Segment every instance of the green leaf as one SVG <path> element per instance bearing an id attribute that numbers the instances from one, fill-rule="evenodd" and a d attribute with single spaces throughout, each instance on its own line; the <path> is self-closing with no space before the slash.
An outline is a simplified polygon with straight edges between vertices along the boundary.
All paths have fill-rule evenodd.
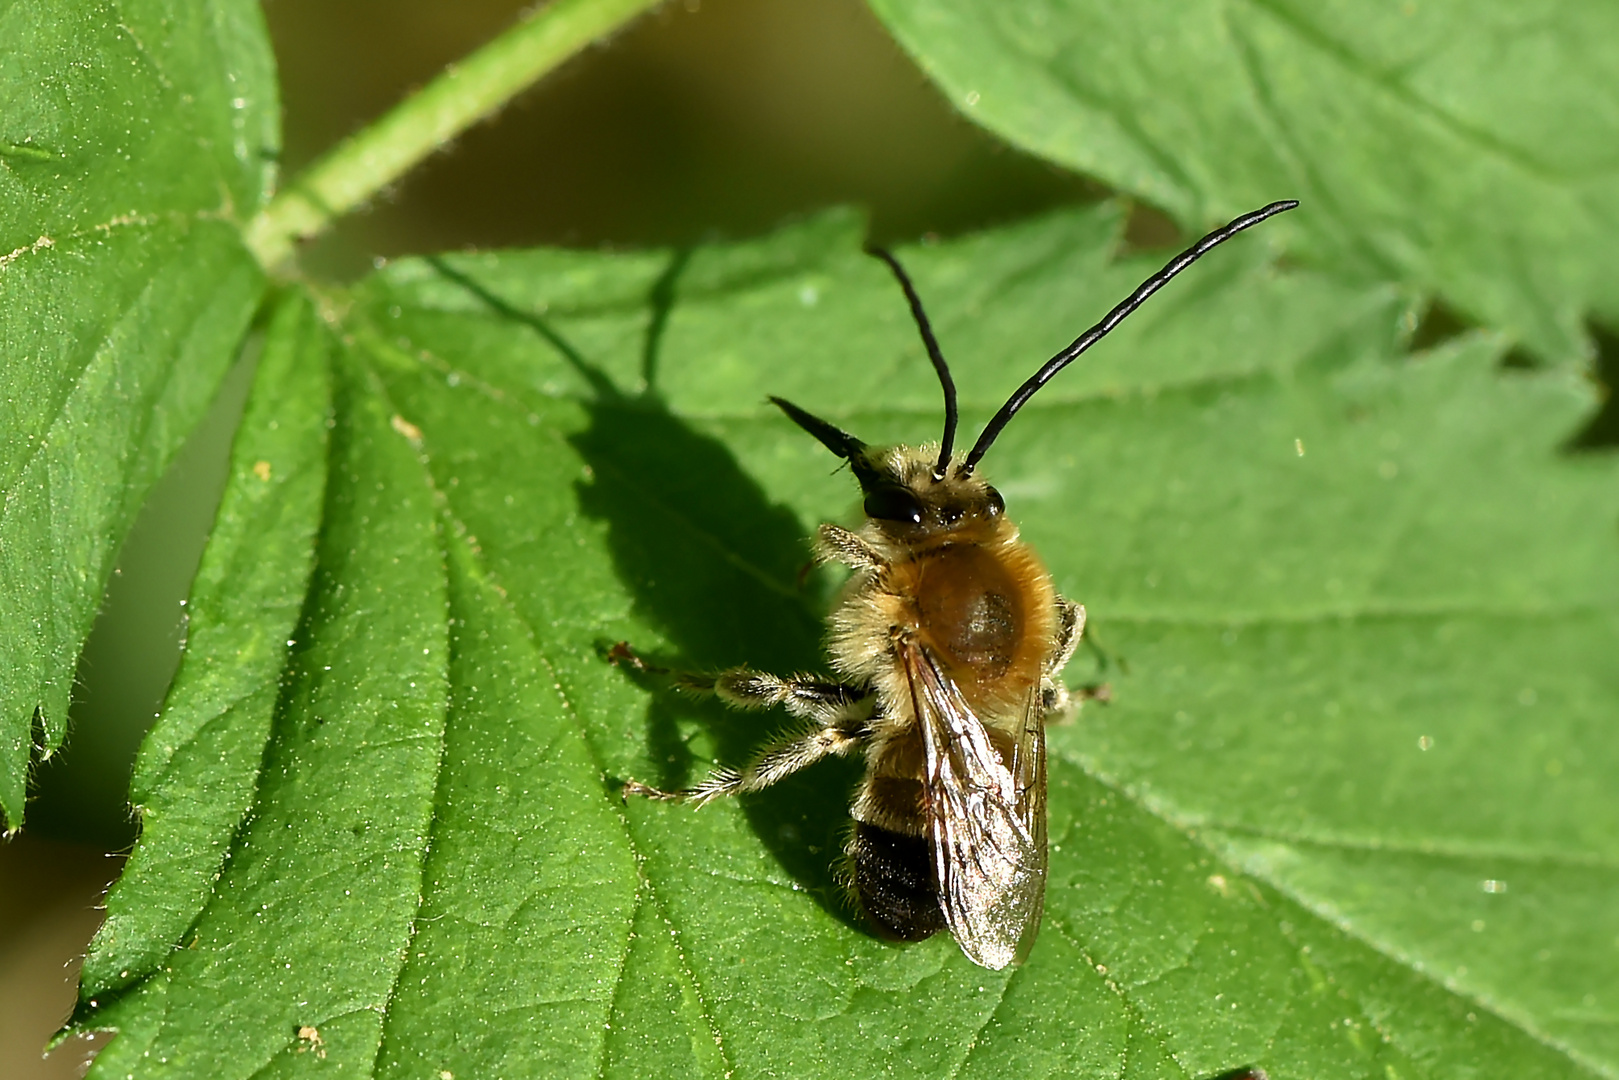
<path id="1" fill-rule="evenodd" d="M 251 805 L 292 639 L 308 588 L 325 484 L 329 392 L 326 364 L 327 333 L 308 303 L 296 295 L 282 305 L 268 331 L 248 409 L 237 430 L 227 485 L 191 592 L 186 649 L 158 723 L 145 739 L 131 785 L 131 801 L 140 809 L 141 841 L 106 899 L 107 914 L 81 971 L 81 994 L 89 999 L 127 984 L 133 975 L 154 969 L 200 913 L 237 827 Z"/>
<path id="2" fill-rule="evenodd" d="M 80 1026 L 120 1028 L 96 1075 L 282 1075 L 330 1066 L 410 1076 L 1068 1075 L 1205 1077 L 1255 1063 L 1279 1077 L 1613 1076 L 1615 824 L 1614 652 L 1619 601 L 1614 460 L 1557 451 L 1593 405 L 1588 387 L 1560 373 L 1500 373 L 1501 338 L 1469 334 L 1432 353 L 1405 353 L 1412 298 L 1270 263 L 1257 234 L 1205 260 L 1032 402 L 984 463 L 1066 594 L 1088 603 L 1093 629 L 1069 682 L 1109 682 L 1114 699 L 1051 731 L 1051 868 L 1047 923 L 1026 967 L 997 974 L 972 966 L 945 936 L 912 947 L 881 943 L 857 922 L 834 879 L 857 763 L 831 763 L 748 799 L 701 810 L 615 797 L 623 778 L 681 786 L 716 763 L 738 763 L 784 722 L 681 698 L 605 662 L 615 640 L 682 667 L 820 668 L 821 619 L 836 582 L 804 570 L 813 523 L 858 515 L 854 486 L 822 449 L 762 401 L 780 392 L 872 441 L 934 438 L 939 394 L 894 281 L 859 249 L 860 221 L 834 213 L 755 242 L 672 253 L 515 252 L 399 261 L 326 309 L 339 331 L 335 428 L 318 565 L 251 812 L 190 939 L 126 988 L 84 1004 Z M 1121 214 L 1109 205 L 904 253 L 957 372 L 970 432 L 1019 380 L 1157 265 L 1155 257 L 1115 257 Z"/>
<path id="3" fill-rule="evenodd" d="M 289 651 L 252 813 L 236 833 L 220 875 L 186 942 L 146 972 L 136 994 L 162 1003 L 161 1022 L 146 1021 L 142 1060 L 183 1075 L 242 1076 L 283 1068 L 314 1040 L 298 1041 L 300 1027 L 318 1030 L 323 1059 L 346 1068 L 369 1067 L 376 1054 L 385 1007 L 394 991 L 417 910 L 443 743 L 448 655 L 445 570 L 434 500 L 413 450 L 390 425 L 390 413 L 367 372 L 339 362 L 333 387 L 336 413 L 320 538 L 311 588 Z M 278 319 L 268 350 L 312 351 L 301 363 L 318 365 L 326 344 L 294 315 Z M 255 577 L 260 571 L 246 560 L 232 560 L 223 589 Z M 200 843 L 191 858 L 200 862 L 214 850 Z"/>
<path id="4" fill-rule="evenodd" d="M 1588 351 L 1580 324 L 1587 311 L 1619 319 L 1619 174 L 1610 134 L 1619 115 L 1619 22 L 1612 6 L 1561 0 L 1528 11 L 1512 3 L 1332 4 L 1290 2 L 1113 4 L 1076 0 L 1007 4 L 978 0 L 870 1 L 877 15 L 961 112 L 1014 144 L 1139 196 L 1169 212 L 1190 234 L 1277 198 L 1299 198 L 1305 205 L 1278 227 L 1313 264 L 1374 279 L 1401 280 L 1443 295 L 1455 308 L 1518 337 L 1549 358 L 1577 357 Z"/>
<path id="5" fill-rule="evenodd" d="M 257 6 L 245 0 L 134 0 L 83 5 L 0 4 L 0 38 L 6 41 L 7 61 L 0 69 L 0 308 L 0 427 L 7 435 L 0 453 L 0 695 L 0 811 L 13 828 L 22 822 L 25 781 L 37 710 L 42 751 L 48 753 L 63 741 L 73 670 L 120 542 L 147 492 L 206 407 L 236 351 L 262 287 L 261 274 L 238 240 L 239 223 L 262 203 L 273 174 L 279 120 L 271 59 Z"/>
<path id="6" fill-rule="evenodd" d="M 377 1074 L 412 1078 L 448 1068 L 461 1075 L 557 1076 L 598 1058 L 615 999 L 634 1000 L 634 990 L 617 984 L 637 906 L 636 870 L 620 816 L 603 791 L 601 772 L 543 652 L 466 543 L 453 543 L 451 549 L 452 708 L 417 931 L 388 1012 Z"/>

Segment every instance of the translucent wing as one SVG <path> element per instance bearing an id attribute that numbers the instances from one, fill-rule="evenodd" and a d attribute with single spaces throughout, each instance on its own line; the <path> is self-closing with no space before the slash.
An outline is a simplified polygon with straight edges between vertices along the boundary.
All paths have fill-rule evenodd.
<path id="1" fill-rule="evenodd" d="M 997 751 L 988 730 L 925 647 L 908 643 L 900 648 L 924 742 L 926 810 L 934 875 L 945 922 L 965 954 L 981 966 L 998 970 L 1023 959 L 1032 945 L 1043 910 L 1046 864 L 1044 732 L 1037 687 L 1030 692 L 1006 762 Z"/>

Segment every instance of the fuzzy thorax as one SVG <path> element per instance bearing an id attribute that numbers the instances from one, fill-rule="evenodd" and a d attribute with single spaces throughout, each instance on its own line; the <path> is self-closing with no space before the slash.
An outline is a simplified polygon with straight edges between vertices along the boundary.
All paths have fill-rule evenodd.
<path id="1" fill-rule="evenodd" d="M 889 721 L 907 729 L 914 723 L 904 671 L 895 661 L 896 647 L 904 640 L 927 646 L 987 725 L 1021 723 L 1023 702 L 1040 681 L 1056 632 L 1056 596 L 1047 571 L 1007 517 L 999 493 L 976 475 L 963 475 L 953 465 L 941 479 L 933 475 L 937 447 L 921 446 L 869 450 L 862 464 L 886 484 L 914 496 L 920 520 L 893 520 L 870 516 L 856 536 L 876 557 L 873 565 L 856 569 L 832 615 L 829 649 L 834 666 L 843 678 L 876 688 Z M 829 541 L 822 541 L 822 554 L 838 558 Z"/>

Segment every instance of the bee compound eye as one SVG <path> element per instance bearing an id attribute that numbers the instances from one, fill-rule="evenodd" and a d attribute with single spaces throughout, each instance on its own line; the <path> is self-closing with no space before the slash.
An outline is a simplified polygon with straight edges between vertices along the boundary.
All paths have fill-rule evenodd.
<path id="1" fill-rule="evenodd" d="M 996 489 L 990 487 L 987 492 L 985 508 L 987 514 L 992 517 L 998 517 L 1004 514 L 1005 510 L 1004 499 Z"/>
<path id="2" fill-rule="evenodd" d="M 874 489 L 865 496 L 864 511 L 869 518 L 913 524 L 921 523 L 923 513 L 921 502 L 913 492 L 906 488 L 898 486 L 882 486 Z"/>

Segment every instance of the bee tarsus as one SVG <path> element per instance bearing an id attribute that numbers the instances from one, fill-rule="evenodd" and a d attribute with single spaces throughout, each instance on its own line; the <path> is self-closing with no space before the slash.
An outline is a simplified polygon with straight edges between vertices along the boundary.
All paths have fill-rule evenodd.
<path id="1" fill-rule="evenodd" d="M 1111 683 L 1104 683 L 1088 684 L 1074 692 L 1084 700 L 1095 701 L 1105 705 L 1111 702 L 1113 693 Z"/>
<path id="2" fill-rule="evenodd" d="M 620 791 L 621 796 L 627 799 L 630 794 L 661 801 L 682 801 L 686 796 L 684 792 L 669 792 L 632 780 L 625 780 L 622 785 Z"/>
<path id="3" fill-rule="evenodd" d="M 614 666 L 627 665 L 637 671 L 650 674 L 668 674 L 668 669 L 647 664 L 626 641 L 618 641 L 608 649 L 606 655 L 607 662 Z"/>

